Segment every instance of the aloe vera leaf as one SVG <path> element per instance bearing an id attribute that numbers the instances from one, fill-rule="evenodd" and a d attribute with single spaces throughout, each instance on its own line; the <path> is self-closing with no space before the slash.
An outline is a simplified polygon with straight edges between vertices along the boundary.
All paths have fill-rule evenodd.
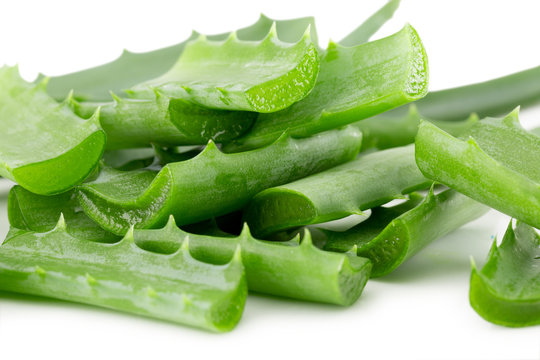
<path id="1" fill-rule="evenodd" d="M 248 289 L 251 291 L 304 300 L 342 305 L 350 305 L 360 296 L 369 276 L 371 265 L 369 260 L 347 253 L 341 254 L 322 251 L 312 244 L 309 231 L 306 232 L 301 243 L 298 237 L 285 243 L 260 240 L 254 239 L 245 225 L 239 237 L 222 237 L 190 234 L 178 228 L 171 217 L 164 228 L 156 230 L 135 230 L 134 235 L 135 243 L 143 249 L 168 254 L 176 252 L 182 245 L 185 240 L 189 239 L 191 253 L 196 259 L 220 265 L 230 259 L 236 248 L 240 246 L 242 261 L 245 267 Z"/>
<path id="2" fill-rule="evenodd" d="M 321 60 L 320 70 L 316 85 L 306 98 L 279 112 L 259 115 L 251 130 L 245 135 L 235 140 L 225 148 L 229 152 L 259 147 L 275 140 L 283 131 L 288 130 L 291 135 L 302 137 L 348 124 L 369 117 L 423 97 L 427 91 L 428 78 L 427 57 L 417 33 L 411 26 L 407 25 L 400 31 L 386 38 L 353 47 L 345 47 L 331 42 Z"/>
<path id="3" fill-rule="evenodd" d="M 477 270 L 473 260 L 472 265 L 469 296 L 471 305 L 479 315 L 488 321 L 496 324 L 513 327 L 531 326 L 540 324 L 540 238 L 535 229 L 519 221 L 513 230 L 511 222 L 500 245 L 498 248 L 495 240 L 488 257 L 488 261 L 481 270 Z"/>
<path id="4" fill-rule="evenodd" d="M 427 195 L 419 204 L 418 199 L 414 198 L 394 208 L 374 208 L 369 219 L 344 232 L 324 231 L 327 236 L 327 241 L 324 247 L 325 250 L 342 251 L 348 251 L 356 246 L 358 256 L 369 258 L 373 262 L 372 277 L 378 277 L 387 275 L 430 243 L 439 238 L 478 218 L 487 212 L 489 208 L 454 190 L 447 190 L 435 195 L 432 188 Z"/>
<path id="5" fill-rule="evenodd" d="M 455 138 L 428 122 L 421 122 L 416 140 L 416 160 L 419 168 L 425 176 L 452 188 L 472 198 L 493 208 L 536 227 L 540 227 L 540 169 L 537 165 L 540 161 L 540 138 L 522 128 L 518 119 L 518 108 L 503 118 L 487 118 L 478 122 L 461 138 Z"/>
<path id="6" fill-rule="evenodd" d="M 73 114 L 66 104 L 59 104 L 47 95 L 44 82 L 37 85 L 29 84 L 21 78 L 16 67 L 5 67 L 0 67 L 0 125 L 3 129 L 0 133 L 0 175 L 16 182 L 31 191 L 40 194 L 54 194 L 68 190 L 84 180 L 97 164 L 104 150 L 105 134 L 99 124 L 99 110 L 87 122 Z"/>
<path id="7" fill-rule="evenodd" d="M 340 45 L 345 46 L 355 46 L 366 42 L 389 20 L 390 20 L 399 6 L 401 0 L 389 0 L 386 4 L 366 20 L 358 27 L 339 42 Z"/>
<path id="8" fill-rule="evenodd" d="M 245 212 L 245 218 L 255 236 L 264 237 L 270 234 L 292 228 L 335 220 L 353 214 L 361 214 L 363 210 L 381 205 L 393 199 L 400 198 L 405 194 L 424 187 L 430 183 L 419 171 L 414 160 L 414 146 L 407 146 L 364 155 L 355 160 L 288 184 L 267 189 L 258 194 L 253 198 Z"/>
<path id="9" fill-rule="evenodd" d="M 120 95 L 123 90 L 148 80 L 155 78 L 164 74 L 175 64 L 188 42 L 197 38 L 199 33 L 193 32 L 190 37 L 181 43 L 164 48 L 144 53 L 133 53 L 125 50 L 119 58 L 109 63 L 81 71 L 51 78 L 47 88 L 48 93 L 56 99 L 60 100 L 66 97 L 70 90 L 74 89 L 74 95 L 76 99 L 90 101 L 110 101 L 110 90 Z M 303 34 L 307 26 L 311 24 L 311 39 L 317 45 L 317 36 L 313 17 L 309 17 L 286 20 L 273 20 L 262 14 L 256 23 L 245 28 L 237 30 L 238 39 L 257 41 L 263 39 L 275 21 L 279 37 L 282 41 L 296 42 Z M 217 35 L 207 35 L 208 39 L 217 41 L 226 39 L 230 32 Z"/>
<path id="10" fill-rule="evenodd" d="M 416 108 L 415 104 L 411 104 L 408 109 L 408 113 L 404 115 L 395 114 L 391 112 L 383 114 L 353 123 L 351 126 L 357 127 L 362 133 L 363 138 L 362 143 L 362 151 L 374 148 L 381 150 L 395 147 L 404 146 L 413 143 L 417 134 L 419 125 L 422 120 L 428 121 L 454 136 L 459 136 L 464 133 L 478 121 L 478 116 L 474 113 L 464 120 L 458 121 L 452 121 L 428 119 L 420 114 Z"/>
<path id="11" fill-rule="evenodd" d="M 220 266 L 201 262 L 191 256 L 187 240 L 175 253 L 168 255 L 158 254 L 143 250 L 134 243 L 132 230 L 118 243 L 106 244 L 79 239 L 67 233 L 64 220 L 62 216 L 54 230 L 43 233 L 27 232 L 11 238 L 0 246 L 0 290 L 50 297 L 100 306 L 221 332 L 231 330 L 241 317 L 247 293 L 245 275 L 239 251 L 235 253 L 229 263 Z"/>
<path id="12" fill-rule="evenodd" d="M 151 171 L 120 172 L 111 169 L 104 171 L 95 181 L 85 183 L 79 187 L 79 198 L 82 208 L 90 217 L 104 228 L 118 235 L 123 235 L 132 224 L 137 228 L 150 228 L 163 226 L 170 214 L 174 215 L 178 224 L 183 225 L 193 223 L 243 208 L 252 196 L 266 188 L 292 181 L 353 159 L 359 151 L 361 140 L 358 130 L 350 128 L 330 131 L 307 139 L 292 139 L 285 134 L 273 144 L 265 148 L 237 154 L 224 154 L 211 142 L 201 154 L 190 160 L 168 164 L 157 174 Z"/>

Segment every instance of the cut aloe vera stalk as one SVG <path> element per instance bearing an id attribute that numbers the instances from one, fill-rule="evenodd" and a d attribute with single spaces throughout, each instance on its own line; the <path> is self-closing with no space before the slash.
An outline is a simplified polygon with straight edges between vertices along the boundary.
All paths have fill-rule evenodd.
<path id="1" fill-rule="evenodd" d="M 135 230 L 134 235 L 135 242 L 142 248 L 160 253 L 168 254 L 176 252 L 188 238 L 193 257 L 203 261 L 218 264 L 228 261 L 238 246 L 241 250 L 242 261 L 246 270 L 246 276 L 249 290 L 262 293 L 304 300 L 345 305 L 350 305 L 359 297 L 367 281 L 371 267 L 370 261 L 352 254 L 340 254 L 323 251 L 312 245 L 310 233 L 306 232 L 301 244 L 298 237 L 287 242 L 273 242 L 258 240 L 252 237 L 246 225 L 239 237 L 223 237 L 189 234 L 178 228 L 171 217 L 168 224 L 161 230 Z"/>
<path id="2" fill-rule="evenodd" d="M 511 222 L 500 245 L 498 248 L 495 240 L 489 254 L 487 262 L 482 269 L 478 271 L 473 261 L 470 285 L 470 303 L 477 313 L 488 321 L 496 324 L 513 327 L 531 326 L 540 324 L 540 238 L 534 228 L 519 222 L 513 230 Z"/>
<path id="3" fill-rule="evenodd" d="M 245 218 L 254 234 L 259 237 L 264 237 L 277 232 L 301 226 L 320 223 L 338 219 L 353 214 L 361 214 L 363 210 L 378 206 L 418 189 L 428 186 L 430 182 L 419 172 L 414 160 L 414 147 L 407 146 L 364 155 L 355 160 L 325 171 L 288 184 L 267 189 L 256 195 L 250 203 L 245 212 Z"/>
<path id="4" fill-rule="evenodd" d="M 386 38 L 353 47 L 345 47 L 331 42 L 321 60 L 319 76 L 312 92 L 303 100 L 282 111 L 270 114 L 260 114 L 250 132 L 235 141 L 225 149 L 229 152 L 259 147 L 275 140 L 287 129 L 291 135 L 303 137 L 361 120 L 423 97 L 427 92 L 428 78 L 427 57 L 419 37 L 413 28 L 407 24 L 400 32 Z"/>
<path id="5" fill-rule="evenodd" d="M 69 234 L 62 216 L 56 227 L 47 233 L 26 232 L 11 238 L 0 246 L 0 290 L 50 297 L 100 306 L 198 327 L 214 331 L 227 331 L 232 329 L 240 319 L 246 298 L 247 290 L 243 265 L 238 250 L 228 264 L 219 266 L 200 262 L 191 256 L 187 240 L 175 253 L 168 255 L 158 254 L 143 250 L 134 243 L 132 231 L 116 244 L 105 244 L 79 239 Z"/>
<path id="6" fill-rule="evenodd" d="M 359 151 L 361 140 L 358 130 L 350 128 L 330 131 L 307 139 L 293 139 L 285 135 L 273 144 L 265 148 L 237 154 L 224 154 L 211 142 L 201 154 L 190 160 L 168 164 L 158 173 L 142 170 L 130 172 L 123 172 L 110 169 L 104 170 L 95 181 L 85 183 L 79 187 L 79 200 L 84 211 L 103 228 L 122 236 L 132 224 L 137 228 L 153 228 L 163 226 L 172 213 L 178 224 L 183 225 L 193 223 L 240 209 L 245 206 L 252 196 L 266 188 L 292 181 L 353 159 Z"/>
<path id="7" fill-rule="evenodd" d="M 487 212 L 489 208 L 453 190 L 447 190 L 434 196 L 432 188 L 425 198 L 411 193 L 411 199 L 404 203 L 390 208 L 381 207 L 372 209 L 371 215 L 367 220 L 344 232 L 339 232 L 324 230 L 327 240 L 324 246 L 325 250 L 345 252 L 355 248 L 358 255 L 369 259 L 373 262 L 372 277 L 378 277 L 386 275 L 391 272 L 430 243 L 469 222 L 473 221 Z"/>
<path id="8" fill-rule="evenodd" d="M 455 138 L 437 127 L 427 122 L 421 122 L 416 141 L 416 159 L 418 166 L 425 176 L 448 186 L 476 200 L 533 226 L 540 227 L 540 168 L 536 165 L 540 163 L 540 138 L 520 127 L 517 109 L 503 118 L 486 118 L 476 123 L 461 138 Z"/>
<path id="9" fill-rule="evenodd" d="M 0 175 L 16 182 L 32 192 L 46 195 L 58 193 L 68 190 L 83 181 L 96 166 L 104 151 L 105 135 L 99 124 L 99 110 L 87 121 L 76 116 L 66 104 L 58 104 L 45 91 L 46 81 L 36 85 L 25 82 L 20 76 L 17 68 L 3 66 L 0 70 L 0 148 Z"/>

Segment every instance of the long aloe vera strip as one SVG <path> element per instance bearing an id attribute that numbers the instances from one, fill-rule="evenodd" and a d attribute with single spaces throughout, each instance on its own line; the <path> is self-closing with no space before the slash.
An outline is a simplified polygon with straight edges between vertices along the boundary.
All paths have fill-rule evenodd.
<path id="1" fill-rule="evenodd" d="M 187 241 L 175 252 L 169 255 L 159 254 L 143 250 L 134 243 L 132 231 L 128 233 L 122 240 L 114 244 L 104 244 L 76 238 L 69 234 L 62 217 L 56 227 L 47 233 L 26 232 L 11 238 L 0 246 L 0 290 L 50 297 L 100 306 L 198 327 L 214 331 L 227 331 L 232 329 L 240 319 L 246 298 L 247 288 L 239 250 L 229 263 L 221 266 L 204 263 L 194 259 L 191 255 Z"/>
<path id="2" fill-rule="evenodd" d="M 84 180 L 97 164 L 104 150 L 105 134 L 99 124 L 99 111 L 86 121 L 76 116 L 66 104 L 58 104 L 45 92 L 45 82 L 35 85 L 26 82 L 20 77 L 17 67 L 0 67 L 0 175 L 16 182 L 31 191 L 40 194 L 54 194 L 68 190 Z"/>
<path id="3" fill-rule="evenodd" d="M 371 267 L 370 261 L 352 254 L 340 254 L 323 251 L 312 245 L 310 233 L 307 231 L 301 243 L 298 237 L 287 242 L 274 242 L 259 240 L 252 237 L 246 225 L 239 237 L 224 237 L 189 234 L 177 228 L 172 217 L 164 228 L 156 230 L 135 230 L 134 235 L 135 243 L 144 249 L 166 254 L 175 253 L 188 238 L 191 253 L 196 258 L 203 261 L 218 264 L 224 263 L 229 260 L 238 246 L 241 250 L 242 261 L 245 267 L 248 289 L 252 291 L 304 300 L 342 305 L 350 305 L 359 297 L 367 281 Z"/>
<path id="4" fill-rule="evenodd" d="M 324 249 L 334 251 L 349 251 L 355 247 L 359 256 L 368 258 L 373 262 L 372 278 L 387 275 L 430 243 L 439 238 L 476 219 L 487 212 L 489 208 L 451 189 L 435 195 L 432 189 L 421 202 L 415 197 L 403 204 L 390 208 L 375 208 L 367 220 L 344 232 L 339 232 L 324 230 L 327 239 Z"/>
<path id="5" fill-rule="evenodd" d="M 361 214 L 363 210 L 381 205 L 393 199 L 400 198 L 405 194 L 427 186 L 429 182 L 418 169 L 414 160 L 414 146 L 407 146 L 364 155 L 355 160 L 288 184 L 267 189 L 256 195 L 250 203 L 245 212 L 245 218 L 255 236 L 264 237 L 270 234 L 292 228 L 334 220 L 353 214 Z"/>
<path id="6" fill-rule="evenodd" d="M 155 78 L 164 74 L 175 64 L 188 42 L 197 38 L 199 33 L 193 32 L 189 38 L 182 42 L 168 47 L 144 53 L 133 53 L 125 50 L 119 58 L 106 64 L 86 70 L 51 78 L 47 88 L 48 93 L 56 99 L 60 100 L 66 97 L 70 90 L 74 89 L 74 95 L 76 99 L 90 101 L 110 101 L 109 91 L 122 95 L 122 91 L 142 82 Z M 313 18 L 309 17 L 286 20 L 273 20 L 262 14 L 256 23 L 236 31 L 239 39 L 249 41 L 261 41 L 265 36 L 275 21 L 279 38 L 284 41 L 292 43 L 298 41 L 308 25 L 311 25 L 311 39 L 317 45 L 317 37 Z M 217 35 L 207 35 L 208 39 L 217 41 L 226 39 L 230 32 Z"/>
<path id="7" fill-rule="evenodd" d="M 350 128 L 330 131 L 307 139 L 293 139 L 285 135 L 273 144 L 265 148 L 236 154 L 224 154 L 211 142 L 201 154 L 190 160 L 168 164 L 157 174 L 151 171 L 142 171 L 125 172 L 106 170 L 94 181 L 85 183 L 79 187 L 79 200 L 84 211 L 105 229 L 119 235 L 123 235 L 132 224 L 137 228 L 152 228 L 162 226 L 166 223 L 169 215 L 173 215 L 179 225 L 185 225 L 228 213 L 242 208 L 257 193 L 266 188 L 292 181 L 353 159 L 359 151 L 361 140 L 358 130 Z"/>
<path id="8" fill-rule="evenodd" d="M 259 147 L 275 140 L 287 129 L 291 135 L 302 137 L 348 124 L 369 117 L 423 97 L 427 92 L 428 76 L 427 57 L 419 37 L 413 28 L 407 24 L 401 31 L 386 38 L 353 47 L 345 47 L 331 42 L 321 60 L 319 75 L 315 86 L 310 94 L 303 100 L 280 112 L 259 115 L 252 129 L 244 136 L 236 140 L 226 148 L 227 152 Z"/>
<path id="9" fill-rule="evenodd" d="M 469 296 L 471 305 L 479 315 L 488 321 L 496 324 L 513 327 L 520 327 L 536 325 L 540 324 L 540 238 L 535 229 L 519 221 L 514 230 L 510 222 L 500 247 L 494 242 L 488 257 L 488 261 L 481 270 L 478 270 L 473 261 L 471 275 Z"/>
<path id="10" fill-rule="evenodd" d="M 536 227 L 540 227 L 540 168 L 536 165 L 540 163 L 540 138 L 520 127 L 517 109 L 503 118 L 486 118 L 476 123 L 461 139 L 455 138 L 428 122 L 421 122 L 416 141 L 416 159 L 418 166 L 425 176 L 448 186 L 476 200 L 502 212 Z"/>

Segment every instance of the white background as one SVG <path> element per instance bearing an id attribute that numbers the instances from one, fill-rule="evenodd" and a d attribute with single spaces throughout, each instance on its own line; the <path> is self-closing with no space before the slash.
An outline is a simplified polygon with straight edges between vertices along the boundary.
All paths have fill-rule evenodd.
<path id="1" fill-rule="evenodd" d="M 540 359 L 540 328 L 508 329 L 485 322 L 468 306 L 469 255 L 483 263 L 493 237 L 501 235 L 509 219 L 495 211 L 436 242 L 388 277 L 369 282 L 360 300 L 349 308 L 306 303 L 254 295 L 249 297 L 243 319 L 233 332 L 219 335 L 152 320 L 86 306 L 50 300 L 39 300 L 0 293 L 0 359 L 28 359 L 32 358 L 79 359 L 83 358 L 160 359 L 212 357 L 217 359 L 233 357 L 267 358 L 284 357 L 310 358 L 423 359 Z M 22 74 L 30 80 L 39 72 L 55 75 L 90 67 L 114 59 L 124 47 L 134 51 L 145 51 L 177 43 L 187 37 L 192 28 L 204 33 L 220 33 L 256 22 L 260 12 L 276 19 L 315 15 L 322 46 L 330 39 L 340 40 L 385 1 L 264 1 L 189 1 L 114 2 L 110 1 L 69 1 L 3 1 L 0 8 L 0 64 L 20 64 Z M 391 34 L 408 22 L 417 29 L 429 54 L 432 90 L 485 80 L 540 64 L 540 3 L 536 1 L 426 1 L 404 0 L 395 16 L 375 38 Z M 0 237 L 7 232 L 6 200 L 8 183 L 0 183 Z M 529 127 L 540 122 L 540 106 L 522 111 L 522 121 Z"/>

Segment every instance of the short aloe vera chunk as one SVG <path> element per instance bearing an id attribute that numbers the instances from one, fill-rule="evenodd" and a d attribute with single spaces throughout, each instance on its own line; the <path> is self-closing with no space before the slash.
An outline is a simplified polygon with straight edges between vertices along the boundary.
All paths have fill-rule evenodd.
<path id="1" fill-rule="evenodd" d="M 421 98 L 427 93 L 428 78 L 427 57 L 419 37 L 413 28 L 408 25 L 400 31 L 386 38 L 352 47 L 347 47 L 330 42 L 327 50 L 322 57 L 317 82 L 311 93 L 303 100 L 282 111 L 270 114 L 261 114 L 249 132 L 228 146 L 227 151 L 259 147 L 273 141 L 287 129 L 293 135 L 302 137 L 348 124 L 381 113 L 390 109 Z"/>
<path id="2" fill-rule="evenodd" d="M 0 148 L 0 175 L 16 182 L 32 192 L 46 195 L 58 193 L 68 190 L 84 180 L 97 164 L 104 150 L 105 134 L 99 124 L 99 111 L 86 121 L 76 116 L 66 104 L 58 104 L 45 92 L 45 82 L 35 85 L 25 82 L 20 76 L 17 68 L 3 66 L 0 70 Z"/>
<path id="3" fill-rule="evenodd" d="M 407 146 L 364 155 L 355 160 L 314 175 L 283 185 L 264 190 L 253 198 L 245 212 L 245 218 L 255 236 L 264 237 L 273 233 L 301 226 L 320 223 L 338 219 L 353 214 L 361 214 L 363 210 L 378 206 L 418 189 L 428 186 L 430 182 L 419 172 L 414 160 L 414 147 Z"/>
<path id="4" fill-rule="evenodd" d="M 171 213 L 175 217 L 177 224 L 182 225 L 193 223 L 243 208 L 255 194 L 266 188 L 286 183 L 323 170 L 353 159 L 359 151 L 361 140 L 358 130 L 350 128 L 330 131 L 307 139 L 293 139 L 284 135 L 273 144 L 261 149 L 235 154 L 224 154 L 211 142 L 201 154 L 190 160 L 168 164 L 158 173 L 143 170 L 128 172 L 115 171 L 111 169 L 103 170 L 100 176 L 94 181 L 85 183 L 79 187 L 79 199 L 84 212 L 105 229 L 122 236 L 132 224 L 137 228 L 153 228 L 163 226 Z"/>
<path id="5" fill-rule="evenodd" d="M 198 261 L 191 256 L 187 240 L 176 252 L 168 255 L 158 254 L 143 250 L 134 243 L 132 231 L 115 244 L 105 244 L 79 239 L 67 233 L 62 216 L 56 227 L 47 233 L 25 232 L 11 238 L 0 246 L 0 290 L 50 297 L 100 306 L 198 327 L 214 331 L 227 331 L 232 329 L 241 317 L 247 292 L 244 270 L 238 251 L 227 264 L 219 266 Z"/>
<path id="6" fill-rule="evenodd" d="M 540 324 L 540 238 L 535 229 L 519 221 L 513 230 L 511 222 L 499 247 L 494 240 L 487 262 L 482 269 L 478 271 L 473 261 L 470 284 L 470 303 L 477 313 L 488 321 L 496 324 L 513 327 L 520 327 Z"/>
<path id="7" fill-rule="evenodd" d="M 196 258 L 203 261 L 218 264 L 228 261 L 238 246 L 241 250 L 242 261 L 245 267 L 248 289 L 252 291 L 304 300 L 342 305 L 350 305 L 359 297 L 369 277 L 371 266 L 370 261 L 352 254 L 340 254 L 323 251 L 317 248 L 312 244 L 310 235 L 307 231 L 301 243 L 297 237 L 287 242 L 274 242 L 259 240 L 252 237 L 246 225 L 239 237 L 223 237 L 189 234 L 178 228 L 171 217 L 168 224 L 162 229 L 154 230 L 135 230 L 134 235 L 135 243 L 144 249 L 167 254 L 176 252 L 188 238 L 191 253 Z"/>
<path id="8" fill-rule="evenodd" d="M 520 127 L 517 109 L 503 118 L 486 118 L 476 123 L 460 138 L 456 138 L 427 122 L 421 122 L 416 141 L 416 160 L 419 168 L 425 176 L 450 187 L 476 200 L 533 226 L 540 227 L 540 168 L 536 165 L 540 163 L 540 138 Z"/>
<path id="9" fill-rule="evenodd" d="M 489 208 L 453 190 L 447 190 L 435 195 L 432 188 L 424 199 L 419 195 L 412 194 L 411 199 L 406 202 L 396 206 L 388 208 L 380 207 L 372 209 L 371 215 L 367 220 L 344 232 L 339 232 L 324 230 L 327 240 L 323 249 L 344 252 L 356 248 L 359 256 L 369 258 L 373 264 L 372 277 L 378 277 L 386 275 L 391 272 L 430 243 L 469 222 L 474 220 L 487 212 Z"/>

